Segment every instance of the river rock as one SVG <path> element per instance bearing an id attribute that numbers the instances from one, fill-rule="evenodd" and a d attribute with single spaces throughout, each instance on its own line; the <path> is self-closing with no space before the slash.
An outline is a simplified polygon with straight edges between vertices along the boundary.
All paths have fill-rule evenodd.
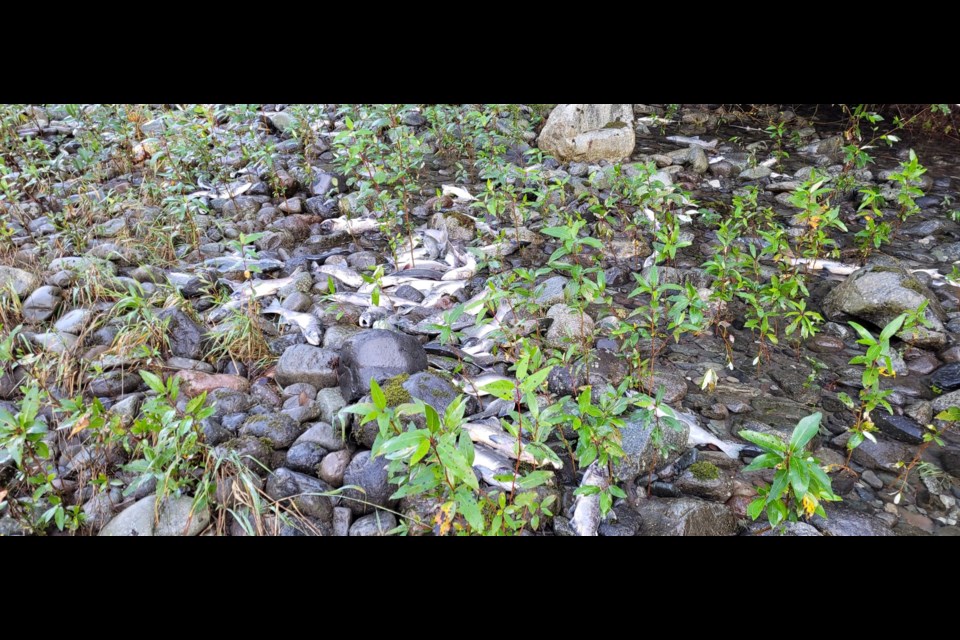
<path id="1" fill-rule="evenodd" d="M 163 310 L 157 314 L 158 319 L 167 321 L 167 333 L 170 352 L 175 356 L 196 360 L 200 360 L 204 355 L 203 345 L 204 333 L 201 329 L 186 313 L 179 309 L 172 308 Z"/>
<path id="2" fill-rule="evenodd" d="M 317 469 L 324 457 L 328 455 L 328 451 L 316 443 L 308 441 L 305 441 L 291 446 L 286 455 L 285 464 L 286 467 L 299 472 L 316 475 Z"/>
<path id="3" fill-rule="evenodd" d="M 206 508 L 193 513 L 193 499 L 187 496 L 164 499 L 159 508 L 159 517 L 155 523 L 156 495 L 150 495 L 139 500 L 114 517 L 100 532 L 99 536 L 197 536 L 210 522 L 210 513 Z"/>
<path id="4" fill-rule="evenodd" d="M 180 390 L 191 398 L 204 392 L 210 392 L 216 389 L 227 389 L 239 392 L 246 393 L 250 390 L 250 384 L 248 380 L 238 376 L 227 374 L 211 374 L 194 370 L 181 370 L 175 374 L 180 380 Z"/>
<path id="5" fill-rule="evenodd" d="M 317 469 L 317 475 L 333 487 L 338 488 L 343 485 L 344 477 L 352 457 L 351 451 L 347 449 L 340 449 L 342 450 L 332 452 L 325 456 Z"/>
<path id="6" fill-rule="evenodd" d="M 952 391 L 960 388 L 960 362 L 954 362 L 942 366 L 933 373 L 930 378 L 930 382 L 944 391 Z"/>
<path id="7" fill-rule="evenodd" d="M 647 420 L 642 412 L 636 412 L 626 420 L 621 433 L 622 440 L 621 444 L 626 456 L 614 470 L 618 479 L 626 483 L 632 482 L 637 477 L 655 469 L 661 468 L 678 459 L 686 447 L 690 428 L 684 420 L 680 420 L 681 429 L 677 430 L 669 426 L 661 418 L 660 431 L 662 435 L 660 447 L 656 446 L 653 437 L 656 421 Z M 691 415 L 686 418 L 696 420 Z"/>
<path id="8" fill-rule="evenodd" d="M 842 320 L 847 316 L 867 321 L 881 328 L 904 312 L 915 310 L 925 299 L 930 301 L 924 315 L 932 325 L 931 329 L 919 327 L 909 332 L 901 331 L 898 335 L 908 342 L 917 346 L 931 348 L 942 348 L 947 342 L 944 324 L 946 317 L 935 295 L 908 272 L 899 266 L 873 264 L 858 270 L 834 287 L 823 301 L 823 310 L 826 316 L 833 320 Z"/>
<path id="9" fill-rule="evenodd" d="M 384 536 L 397 526 L 397 521 L 395 516 L 391 513 L 383 511 L 376 512 L 359 518 L 349 527 L 349 536 L 356 537 Z"/>
<path id="10" fill-rule="evenodd" d="M 640 535 L 649 536 L 725 536 L 734 535 L 736 528 L 736 520 L 732 512 L 725 505 L 693 498 L 659 498 L 646 500 L 637 508 L 643 520 Z"/>
<path id="11" fill-rule="evenodd" d="M 813 516 L 809 522 L 826 536 L 889 536 L 893 535 L 888 526 L 878 518 L 854 511 L 848 507 L 842 506 L 832 503 L 828 503 L 823 505 L 828 518 Z"/>
<path id="12" fill-rule="evenodd" d="M 786 521 L 780 525 L 775 529 L 770 529 L 760 534 L 760 537 L 775 537 L 779 536 L 802 537 L 818 537 L 822 535 L 815 527 L 805 522 L 794 522 Z"/>
<path id="13" fill-rule="evenodd" d="M 55 312 L 61 301 L 62 290 L 58 287 L 49 285 L 42 286 L 33 291 L 23 303 L 22 310 L 22 316 L 25 322 L 32 324 L 38 324 L 50 318 Z"/>
<path id="14" fill-rule="evenodd" d="M 66 313 L 54 323 L 54 328 L 58 331 L 75 335 L 79 335 L 88 324 L 93 316 L 93 312 L 88 309 L 81 308 L 77 308 Z"/>
<path id="15" fill-rule="evenodd" d="M 675 487 L 683 494 L 696 497 L 715 502 L 726 502 L 733 494 L 733 481 L 731 476 L 725 471 L 707 463 L 702 462 L 694 465 L 695 469 L 687 468 L 674 483 Z M 708 469 L 713 466 L 712 473 L 705 473 L 700 469 Z"/>
<path id="16" fill-rule="evenodd" d="M 550 346 L 557 348 L 564 348 L 571 341 L 577 341 L 585 339 L 591 342 L 595 324 L 592 318 L 586 313 L 581 314 L 564 304 L 557 304 L 548 309 L 547 316 L 553 320 L 551 325 L 546 334 L 546 343 Z"/>
<path id="17" fill-rule="evenodd" d="M 905 415 L 888 414 L 885 410 L 879 408 L 871 413 L 872 418 L 876 426 L 888 437 L 910 444 L 921 444 L 925 429 L 914 420 Z"/>
<path id="18" fill-rule="evenodd" d="M 662 386 L 663 390 L 662 401 L 669 405 L 674 406 L 682 400 L 686 395 L 688 390 L 686 380 L 681 374 L 665 371 L 655 371 L 653 378 L 653 383 L 651 386 L 648 376 L 643 376 L 640 380 L 640 384 L 644 391 L 654 398 Z"/>
<path id="19" fill-rule="evenodd" d="M 274 413 L 276 414 L 250 416 L 239 430 L 241 436 L 248 435 L 260 438 L 264 438 L 270 442 L 274 449 L 285 449 L 295 442 L 304 430 L 298 422 L 285 413 Z"/>
<path id="20" fill-rule="evenodd" d="M 304 382 L 310 384 L 319 389 L 336 386 L 338 380 L 336 367 L 338 356 L 334 351 L 306 344 L 297 344 L 286 348 L 279 360 L 276 369 L 276 380 L 282 387 L 299 382 Z"/>
<path id="21" fill-rule="evenodd" d="M 632 105 L 626 104 L 559 104 L 551 113 L 540 134 L 538 144 L 541 150 L 554 156 L 561 161 L 596 162 L 602 160 L 619 161 L 629 157 L 633 151 L 635 143 L 634 119 Z"/>
<path id="22" fill-rule="evenodd" d="M 426 353 L 421 345 L 413 336 L 380 329 L 371 329 L 356 335 L 345 341 L 341 350 L 338 370 L 341 394 L 346 402 L 353 403 L 370 391 L 370 379 L 375 379 L 379 384 L 389 378 L 402 374 L 412 374 L 426 369 L 428 363 Z"/>
<path id="23" fill-rule="evenodd" d="M 336 428 L 331 424 L 323 422 L 318 422 L 313 424 L 297 438 L 294 444 L 298 444 L 307 441 L 314 442 L 321 446 L 329 451 L 337 451 L 345 448 L 348 444 L 341 437 L 342 432 L 340 428 Z"/>
<path id="24" fill-rule="evenodd" d="M 27 298 L 36 289 L 41 285 L 41 279 L 37 276 L 27 271 L 21 269 L 0 265 L 0 290 L 5 290 L 8 288 L 12 288 L 14 292 L 21 301 Z"/>
<path id="25" fill-rule="evenodd" d="M 346 504 L 355 515 L 364 515 L 374 512 L 374 506 L 394 508 L 397 502 L 389 497 L 396 491 L 397 487 L 389 483 L 386 469 L 388 462 L 382 458 L 373 458 L 370 451 L 360 451 L 353 457 L 344 474 L 343 483 L 347 485 L 355 485 L 361 488 L 362 492 L 355 489 L 347 489 L 343 494 Z"/>
<path id="26" fill-rule="evenodd" d="M 329 535 L 332 531 L 333 510 L 335 505 L 334 499 L 327 494 L 333 489 L 323 481 L 308 475 L 296 472 L 281 466 L 268 476 L 265 490 L 268 496 L 275 500 L 292 499 L 293 504 L 306 516 L 317 519 L 315 523 L 319 525 L 322 533 Z"/>

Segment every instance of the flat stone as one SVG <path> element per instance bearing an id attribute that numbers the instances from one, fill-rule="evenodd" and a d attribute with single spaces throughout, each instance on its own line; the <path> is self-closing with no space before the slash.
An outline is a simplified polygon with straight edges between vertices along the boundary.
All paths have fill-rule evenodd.
<path id="1" fill-rule="evenodd" d="M 693 498 L 654 498 L 643 501 L 638 508 L 643 521 L 640 535 L 649 536 L 725 536 L 734 535 L 736 528 L 736 520 L 732 512 L 725 505 Z"/>
<path id="2" fill-rule="evenodd" d="M 827 515 L 826 520 L 820 516 L 813 516 L 809 522 L 826 536 L 892 536 L 893 534 L 886 524 L 877 518 L 854 511 L 848 507 L 835 505 L 837 503 L 826 503 L 823 507 Z"/>
<path id="3" fill-rule="evenodd" d="M 930 382 L 939 388 L 944 391 L 952 391 L 960 388 L 960 362 L 946 364 L 937 369 L 930 377 Z"/>
<path id="4" fill-rule="evenodd" d="M 282 386 L 286 386 L 298 382 L 304 382 L 310 384 L 319 389 L 336 386 L 338 382 L 337 367 L 338 356 L 334 351 L 306 344 L 296 344 L 285 349 L 276 366 L 276 382 Z"/>

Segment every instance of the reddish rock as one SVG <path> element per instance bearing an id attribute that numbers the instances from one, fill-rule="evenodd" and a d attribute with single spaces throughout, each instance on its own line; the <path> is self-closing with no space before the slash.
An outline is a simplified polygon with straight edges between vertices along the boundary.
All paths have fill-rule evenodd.
<path id="1" fill-rule="evenodd" d="M 191 397 L 217 389 L 229 389 L 245 393 L 250 390 L 250 384 L 248 380 L 238 376 L 226 374 L 210 374 L 194 370 L 182 370 L 175 373 L 180 379 L 180 387 L 182 392 Z"/>

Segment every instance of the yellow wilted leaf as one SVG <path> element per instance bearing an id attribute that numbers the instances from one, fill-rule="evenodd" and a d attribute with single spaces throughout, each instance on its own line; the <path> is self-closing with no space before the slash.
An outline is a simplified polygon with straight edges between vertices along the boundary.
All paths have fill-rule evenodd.
<path id="1" fill-rule="evenodd" d="M 802 507 L 804 512 L 809 516 L 813 515 L 817 507 L 817 501 L 808 493 L 803 496 L 802 501 Z"/>
<path id="2" fill-rule="evenodd" d="M 89 426 L 90 418 L 88 414 L 77 421 L 71 430 L 68 437 L 74 437 L 85 429 Z"/>
<path id="3" fill-rule="evenodd" d="M 445 536 L 449 531 L 452 525 L 453 521 L 455 502 L 449 501 L 439 507 L 437 514 L 434 519 L 437 526 L 434 529 L 435 534 L 441 536 Z"/>

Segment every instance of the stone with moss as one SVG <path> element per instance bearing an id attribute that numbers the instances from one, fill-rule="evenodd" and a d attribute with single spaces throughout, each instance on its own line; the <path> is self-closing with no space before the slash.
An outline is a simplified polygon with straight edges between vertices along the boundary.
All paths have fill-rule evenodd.
<path id="1" fill-rule="evenodd" d="M 412 397 L 409 391 L 404 387 L 404 383 L 410 378 L 409 374 L 404 373 L 396 376 L 384 382 L 382 388 L 388 407 L 393 408 L 405 403 L 411 402 Z"/>
<path id="2" fill-rule="evenodd" d="M 706 461 L 702 461 L 692 464 L 689 469 L 696 479 L 703 481 L 706 481 L 718 479 L 719 475 L 719 469 L 713 464 Z"/>

